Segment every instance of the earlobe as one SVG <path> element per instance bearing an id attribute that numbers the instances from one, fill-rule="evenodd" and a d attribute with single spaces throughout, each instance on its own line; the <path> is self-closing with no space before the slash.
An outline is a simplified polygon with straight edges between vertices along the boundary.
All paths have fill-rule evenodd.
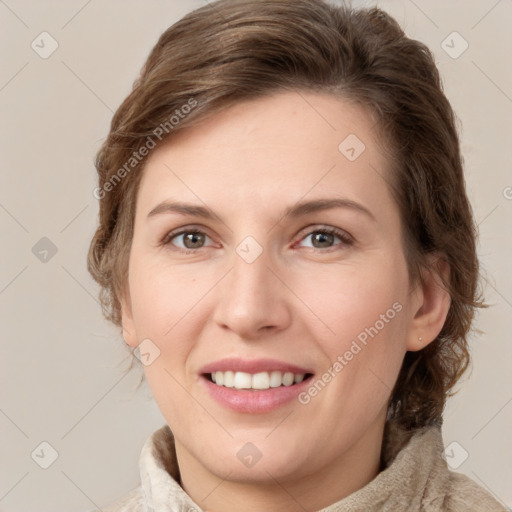
<path id="1" fill-rule="evenodd" d="M 411 321 L 406 347 L 408 351 L 419 351 L 436 339 L 443 327 L 450 309 L 451 299 L 445 283 L 449 282 L 450 273 L 449 265 L 443 257 L 438 254 L 431 256 L 429 267 L 424 269 L 422 276 L 422 281 L 418 285 L 418 289 L 414 292 L 417 299 L 415 306 L 415 314 Z"/>

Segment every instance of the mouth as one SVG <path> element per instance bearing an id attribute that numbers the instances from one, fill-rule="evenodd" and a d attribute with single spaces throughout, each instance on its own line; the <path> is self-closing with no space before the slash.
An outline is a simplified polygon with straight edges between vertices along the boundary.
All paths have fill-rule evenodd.
<path id="1" fill-rule="evenodd" d="M 202 382 L 211 397 L 222 406 L 237 412 L 249 414 L 262 413 L 268 413 L 285 406 L 293 404 L 300 392 L 306 389 L 314 375 L 311 369 L 272 359 L 264 359 L 252 360 L 233 358 L 228 358 L 210 364 L 202 368 L 199 373 Z"/>
<path id="2" fill-rule="evenodd" d="M 226 371 L 217 371 L 203 374 L 201 376 L 217 386 L 229 388 L 237 390 L 262 391 L 282 387 L 290 387 L 301 383 L 309 379 L 314 375 L 311 373 L 300 373 L 276 371 L 264 371 L 253 373 L 240 371 L 228 370 Z"/>

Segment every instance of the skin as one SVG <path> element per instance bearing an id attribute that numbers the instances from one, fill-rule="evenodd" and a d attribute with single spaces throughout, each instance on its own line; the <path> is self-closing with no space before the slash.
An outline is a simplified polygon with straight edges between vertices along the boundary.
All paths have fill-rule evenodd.
<path id="1" fill-rule="evenodd" d="M 439 334 L 449 309 L 449 297 L 432 275 L 426 275 L 423 285 L 411 283 L 404 254 L 400 213 L 385 181 L 393 178 L 379 146 L 374 119 L 363 108 L 327 94 L 286 92 L 238 104 L 195 127 L 182 131 L 150 154 L 138 194 L 126 292 L 121 300 L 125 341 L 133 348 L 149 337 L 161 353 L 145 370 L 151 390 L 174 435 L 183 488 L 201 508 L 216 511 L 288 511 L 317 510 L 335 502 L 366 485 L 377 475 L 388 401 L 406 351 L 422 349 Z M 207 393 L 198 373 L 203 365 L 227 357 L 272 358 L 313 369 L 317 379 L 348 349 L 354 339 L 397 302 L 403 309 L 305 406 L 295 400 L 267 414 L 249 414 L 232 411 L 215 402 Z M 348 207 L 315 212 L 296 218 L 283 215 L 286 208 L 302 200 L 345 198 L 362 205 L 371 215 Z M 178 201 L 206 207 L 217 216 L 210 219 L 168 212 L 147 216 L 162 201 Z M 204 231 L 203 246 L 185 251 L 186 237 L 165 238 L 168 233 L 183 227 Z M 337 147 L 351 133 L 365 143 L 365 150 L 352 162 Z M 235 248 L 251 235 L 264 251 L 250 264 L 238 255 Z M 240 462 L 236 453 L 249 441 L 263 454 L 251 469 Z M 350 234 L 351 244 L 328 236 L 326 245 L 318 245 L 318 229 L 334 227 Z"/>

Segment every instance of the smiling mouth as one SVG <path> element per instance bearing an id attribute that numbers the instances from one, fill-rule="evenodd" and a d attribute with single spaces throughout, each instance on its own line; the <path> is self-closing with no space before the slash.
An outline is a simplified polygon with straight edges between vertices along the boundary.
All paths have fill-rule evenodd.
<path id="1" fill-rule="evenodd" d="M 282 387 L 290 387 L 300 383 L 311 378 L 314 375 L 310 373 L 298 373 L 275 371 L 258 372 L 253 374 L 245 372 L 244 371 L 219 371 L 203 374 L 203 377 L 218 386 L 240 390 L 252 390 L 259 391 Z"/>

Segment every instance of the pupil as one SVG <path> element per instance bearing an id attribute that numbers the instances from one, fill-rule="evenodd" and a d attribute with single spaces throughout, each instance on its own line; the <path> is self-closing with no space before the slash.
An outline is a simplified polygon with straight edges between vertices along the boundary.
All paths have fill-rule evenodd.
<path id="1" fill-rule="evenodd" d="M 188 248 L 194 248 L 201 247 L 201 243 L 203 242 L 201 233 L 190 233 L 185 236 L 185 246 Z"/>
<path id="2" fill-rule="evenodd" d="M 314 240 L 313 245 L 317 247 L 327 247 L 331 245 L 333 241 L 333 235 L 328 233 L 318 233 L 314 235 L 313 240 Z M 320 244 L 319 245 L 315 245 L 315 241 L 316 241 Z"/>

